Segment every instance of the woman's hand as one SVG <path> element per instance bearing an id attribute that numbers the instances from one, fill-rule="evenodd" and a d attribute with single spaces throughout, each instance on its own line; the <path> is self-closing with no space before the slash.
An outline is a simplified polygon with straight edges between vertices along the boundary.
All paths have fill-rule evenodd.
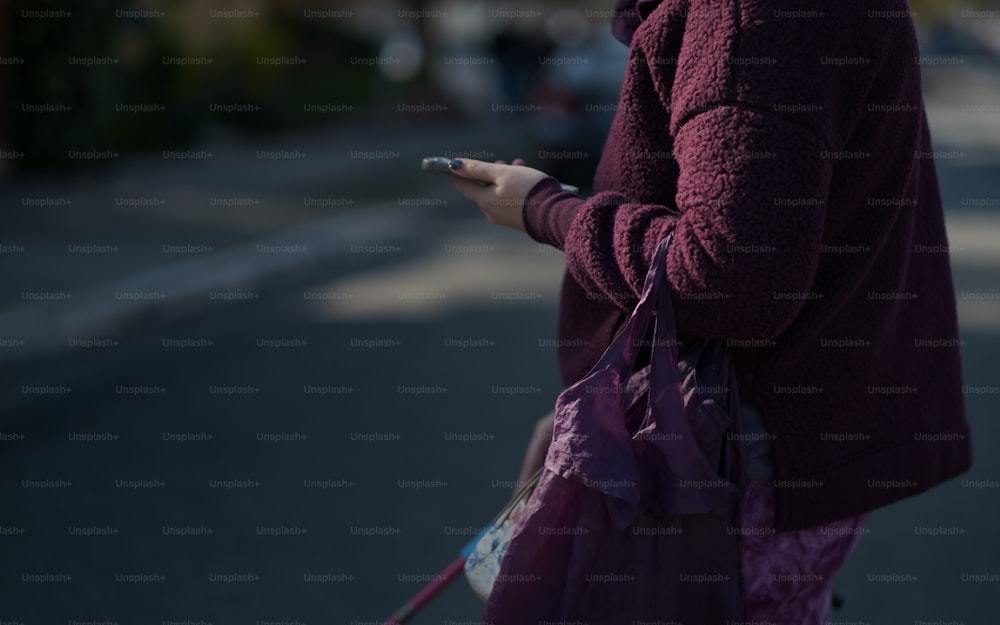
<path id="1" fill-rule="evenodd" d="M 525 229 L 522 211 L 524 201 L 529 191 L 539 182 L 549 176 L 543 172 L 524 166 L 524 160 L 516 159 L 511 166 L 502 162 L 492 163 L 469 159 L 452 159 L 451 168 L 456 177 L 455 184 L 460 193 L 478 205 L 490 223 L 507 226 L 523 232 Z M 486 187 L 481 182 L 490 183 Z"/>

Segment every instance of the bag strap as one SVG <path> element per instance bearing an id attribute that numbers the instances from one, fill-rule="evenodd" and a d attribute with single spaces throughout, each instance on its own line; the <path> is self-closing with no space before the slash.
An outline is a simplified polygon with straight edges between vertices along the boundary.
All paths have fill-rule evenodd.
<path id="1" fill-rule="evenodd" d="M 658 245 L 655 251 L 637 304 L 629 318 L 623 325 L 595 367 L 614 367 L 624 371 L 634 366 L 654 313 L 660 307 L 662 293 L 670 291 L 666 278 L 666 260 L 669 247 L 675 230 L 671 229 Z M 672 308 L 668 307 L 665 320 L 671 333 L 676 334 Z M 663 314 L 657 313 L 659 318 Z"/>

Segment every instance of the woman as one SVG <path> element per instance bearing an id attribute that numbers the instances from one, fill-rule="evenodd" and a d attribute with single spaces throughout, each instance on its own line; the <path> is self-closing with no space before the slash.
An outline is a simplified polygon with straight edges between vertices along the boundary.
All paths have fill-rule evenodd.
<path id="1" fill-rule="evenodd" d="M 679 333 L 725 339 L 735 355 L 741 397 L 745 402 L 750 481 L 744 492 L 742 567 L 747 620 L 800 624 L 825 622 L 830 608 L 830 580 L 855 545 L 869 511 L 919 493 L 967 470 L 971 464 L 969 429 L 964 413 L 956 312 L 942 208 L 921 91 L 918 43 L 905 0 L 891 0 L 875 12 L 857 0 L 822 5 L 792 0 L 618 0 L 613 29 L 631 50 L 617 113 L 595 179 L 595 194 L 586 200 L 562 191 L 555 180 L 529 167 L 464 160 L 452 162 L 459 191 L 480 206 L 490 222 L 512 227 L 566 252 L 567 271 L 562 288 L 559 322 L 561 373 L 567 385 L 587 373 L 635 304 L 656 245 L 671 229 L 676 233 L 666 262 Z"/>

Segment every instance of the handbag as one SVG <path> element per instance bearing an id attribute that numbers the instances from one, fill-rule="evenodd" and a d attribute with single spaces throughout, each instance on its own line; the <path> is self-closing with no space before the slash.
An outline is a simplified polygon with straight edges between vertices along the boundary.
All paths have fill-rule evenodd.
<path id="1" fill-rule="evenodd" d="M 496 573 L 490 586 L 483 622 L 500 625 L 553 621 L 616 625 L 637 621 L 678 622 L 712 625 L 743 620 L 740 553 L 739 507 L 743 476 L 743 452 L 739 430 L 739 401 L 731 356 L 723 342 L 688 336 L 678 341 L 666 272 L 666 256 L 672 233 L 657 246 L 637 306 L 591 371 L 561 393 L 556 402 L 553 436 L 539 480 L 526 497 L 516 497 L 507 511 L 518 511 L 493 526 L 504 530 L 476 547 L 496 555 Z"/>

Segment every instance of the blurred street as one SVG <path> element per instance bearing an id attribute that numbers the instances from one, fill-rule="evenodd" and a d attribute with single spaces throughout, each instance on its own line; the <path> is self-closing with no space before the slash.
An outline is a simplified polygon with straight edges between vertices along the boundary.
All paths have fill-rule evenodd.
<path id="1" fill-rule="evenodd" d="M 439 233 L 394 255 L 394 265 L 378 268 L 369 261 L 343 264 L 323 280 L 296 280 L 259 290 L 259 300 L 183 324 L 142 333 L 112 349 L 92 350 L 19 376 L 21 385 L 64 385 L 74 390 L 63 397 L 26 397 L 4 428 L 26 437 L 4 445 L 4 525 L 28 529 L 5 547 L 3 605 L 20 622 L 57 622 L 70 618 L 110 619 L 123 623 L 190 619 L 221 623 L 272 621 L 377 623 L 442 568 L 507 499 L 525 437 L 557 393 L 553 322 L 560 259 L 530 243 L 500 235 L 478 236 L 482 225 L 436 222 Z M 421 620 L 428 623 L 476 618 L 478 601 L 461 582 Z M 63 584 L 19 584 L 20 571 L 72 574 L 74 581 Z M 166 579 L 156 584 L 116 583 L 116 573 L 157 574 Z M 453 281 L 459 264 L 473 264 L 484 271 L 472 284 Z M 72 487 L 44 489 L 22 487 L 21 479 L 66 480 Z M 211 574 L 253 574 L 253 583 L 212 583 Z M 115 535 L 87 537 L 67 534 L 74 527 L 114 528 Z M 168 528 L 192 528 L 209 534 L 164 535 Z M 97 436 L 95 443 L 70 439 L 76 434 Z M 326 576 L 326 583 L 310 582 L 307 575 Z M 261 528 L 291 534 L 260 535 Z M 132 480 L 145 480 L 142 486 L 120 486 Z"/>
<path id="2" fill-rule="evenodd" d="M 418 159 L 431 155 L 539 159 L 522 118 L 502 113 L 478 120 L 427 113 L 397 114 L 388 123 L 358 113 L 356 123 L 253 135 L 213 126 L 189 151 L 213 156 L 181 159 L 150 152 L 83 172 L 0 173 L 0 502 L 0 624 L 87 623 L 249 623 L 377 625 L 443 568 L 508 499 L 531 428 L 559 394 L 554 326 L 564 259 L 560 253 L 490 224 L 443 179 L 419 172 Z M 846 602 L 833 623 L 893 624 L 932 621 L 996 625 L 1000 572 L 1000 457 L 992 451 L 1000 433 L 1000 181 L 1000 71 L 978 68 L 929 74 L 927 102 L 945 202 L 961 324 L 968 411 L 976 439 L 977 460 L 972 472 L 930 493 L 873 514 L 868 533 L 834 585 Z M 453 625 L 478 623 L 482 605 L 461 579 L 411 623 Z M 877 582 L 884 573 L 913 576 L 911 582 Z"/>

